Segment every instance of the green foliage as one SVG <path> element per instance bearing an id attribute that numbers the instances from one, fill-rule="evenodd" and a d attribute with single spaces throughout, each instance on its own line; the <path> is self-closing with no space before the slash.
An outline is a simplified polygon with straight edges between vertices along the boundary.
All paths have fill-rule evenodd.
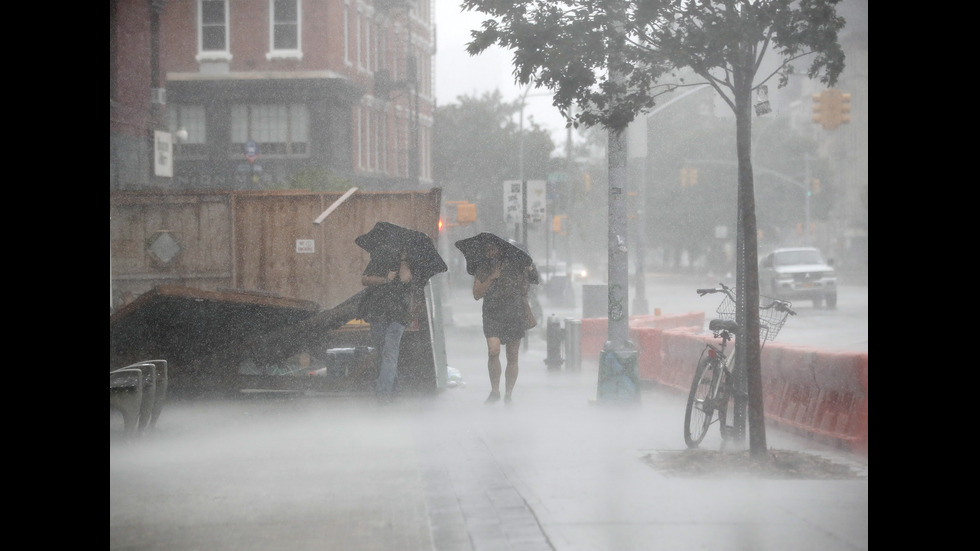
<path id="1" fill-rule="evenodd" d="M 490 93 L 484 93 L 482 97 L 460 96 L 455 104 L 436 107 L 433 141 L 433 170 L 435 183 L 443 188 L 445 200 L 466 200 L 476 203 L 481 231 L 503 231 L 502 198 L 502 181 L 519 179 L 521 150 L 520 115 L 520 101 L 504 102 L 499 90 Z M 549 171 L 549 160 L 555 146 L 548 132 L 542 129 L 532 120 L 525 118 L 524 123 L 523 158 L 524 162 L 523 174 L 526 180 L 546 179 Z"/>
<path id="2" fill-rule="evenodd" d="M 554 104 L 574 124 L 599 125 L 612 132 L 622 132 L 638 114 L 651 110 L 658 96 L 691 84 L 709 83 L 735 114 L 737 196 L 729 205 L 737 205 L 737 279 L 740 363 L 748 378 L 751 450 L 754 457 L 766 457 L 761 387 L 761 370 L 758 309 L 744 307 L 758 301 L 757 228 L 751 137 L 752 92 L 776 77 L 779 88 L 786 84 L 794 62 L 807 57 L 806 75 L 832 87 L 844 67 L 844 54 L 837 37 L 845 22 L 836 13 L 837 0 L 463 0 L 462 9 L 478 11 L 490 16 L 473 35 L 466 51 L 475 55 L 494 45 L 513 51 L 515 81 L 554 90 Z M 690 84 L 680 75 L 689 69 L 704 81 Z M 569 114 L 573 105 L 579 107 L 573 119 Z"/>
<path id="3" fill-rule="evenodd" d="M 475 56 L 495 44 L 513 51 L 515 82 L 546 87 L 555 92 L 554 105 L 568 117 L 575 105 L 577 114 L 568 118 L 572 124 L 599 125 L 612 130 L 622 130 L 640 113 L 652 109 L 658 96 L 692 84 L 677 75 L 688 68 L 715 88 L 734 110 L 738 93 L 747 93 L 777 76 L 779 88 L 785 85 L 795 61 L 808 58 L 807 75 L 832 87 L 844 66 L 844 55 L 836 37 L 845 21 L 836 15 L 836 5 L 842 0 L 724 0 L 564 0 L 462 0 L 463 9 L 488 15 L 478 31 L 473 29 L 467 51 Z M 772 51 L 778 59 L 778 64 L 757 83 L 754 79 L 766 55 Z"/>

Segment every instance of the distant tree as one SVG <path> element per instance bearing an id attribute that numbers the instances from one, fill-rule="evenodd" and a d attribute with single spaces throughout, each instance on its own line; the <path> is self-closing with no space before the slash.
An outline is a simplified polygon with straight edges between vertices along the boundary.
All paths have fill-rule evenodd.
<path id="1" fill-rule="evenodd" d="M 435 113 L 433 144 L 433 174 L 436 184 L 443 188 L 445 200 L 465 200 L 477 204 L 477 229 L 505 235 L 509 228 L 504 228 L 502 181 L 519 179 L 521 141 L 519 116 L 520 110 L 519 102 L 503 102 L 500 90 L 484 93 L 481 97 L 459 96 L 456 103 L 437 107 Z M 524 177 L 528 180 L 546 179 L 549 169 L 549 160 L 555 146 L 549 133 L 527 117 L 524 122 Z"/>
<path id="2" fill-rule="evenodd" d="M 705 90 L 686 100 L 682 106 L 660 112 L 648 137 L 648 174 L 655 175 L 645 190 L 647 204 L 653 206 L 646 219 L 645 244 L 662 249 L 675 267 L 684 249 L 696 256 L 714 250 L 724 250 L 715 235 L 716 226 L 726 226 L 733 241 L 738 217 L 732 207 L 737 201 L 737 176 L 733 169 L 735 148 L 734 119 L 712 109 L 715 98 Z M 817 143 L 805 133 L 794 129 L 786 116 L 774 115 L 755 123 L 753 135 L 758 229 L 764 233 L 759 242 L 760 250 L 781 244 L 805 217 L 804 156 L 810 155 L 809 175 L 821 182 L 810 201 L 812 221 L 827 220 L 834 196 L 831 189 L 830 169 L 826 162 L 817 160 Z M 735 273 L 734 257 L 729 267 L 727 251 L 723 273 Z M 692 170 L 696 171 L 696 178 L 682 178 Z"/>
<path id="3" fill-rule="evenodd" d="M 569 119 L 571 124 L 599 125 L 619 134 L 638 114 L 652 108 L 658 96 L 682 86 L 709 83 L 735 113 L 737 161 L 737 317 L 740 323 L 738 363 L 745 368 L 748 381 L 751 455 L 759 460 L 767 457 L 763 410 L 758 308 L 757 234 L 751 147 L 752 93 L 775 77 L 779 87 L 786 85 L 795 60 L 809 57 L 806 75 L 832 87 L 844 67 L 844 55 L 837 36 L 845 21 L 835 11 L 840 0 L 516 0 L 463 0 L 462 9 L 478 11 L 491 17 L 473 32 L 467 51 L 475 56 L 495 44 L 513 51 L 514 79 L 521 84 L 533 83 L 554 90 L 554 105 L 567 115 L 576 104 L 578 113 Z M 689 69 L 704 81 L 691 84 L 678 76 Z M 759 74 L 769 52 L 776 56 L 773 70 Z"/>

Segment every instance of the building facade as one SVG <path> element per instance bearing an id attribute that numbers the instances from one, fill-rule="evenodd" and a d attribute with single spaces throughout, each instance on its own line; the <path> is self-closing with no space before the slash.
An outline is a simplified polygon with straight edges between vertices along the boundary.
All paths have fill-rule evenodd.
<path id="1" fill-rule="evenodd" d="M 158 26 L 134 18 L 115 18 L 116 35 L 128 33 L 128 27 L 145 28 L 151 44 L 158 38 L 159 70 L 135 79 L 120 65 L 115 80 L 144 91 L 153 87 L 153 75 L 158 75 L 163 90 L 148 92 L 146 123 L 142 143 L 154 162 L 161 161 L 157 136 L 169 137 L 172 145 L 172 176 L 158 176 L 148 162 L 130 172 L 148 174 L 147 178 L 124 177 L 119 168 L 111 179 L 111 189 L 151 188 L 256 190 L 304 188 L 327 190 L 355 186 L 368 190 L 420 189 L 431 186 L 431 143 L 434 97 L 432 68 L 435 43 L 432 0 L 116 0 L 115 4 L 139 5 L 151 14 L 157 6 Z M 139 49 L 152 58 L 152 48 Z"/>
<path id="2" fill-rule="evenodd" d="M 148 0 L 110 0 L 110 189 L 134 189 L 170 185 L 170 178 L 155 176 L 154 130 L 165 130 L 162 124 L 164 115 L 163 105 L 159 103 L 162 74 L 159 68 L 159 42 L 154 38 L 154 31 L 158 31 L 161 3 Z"/>

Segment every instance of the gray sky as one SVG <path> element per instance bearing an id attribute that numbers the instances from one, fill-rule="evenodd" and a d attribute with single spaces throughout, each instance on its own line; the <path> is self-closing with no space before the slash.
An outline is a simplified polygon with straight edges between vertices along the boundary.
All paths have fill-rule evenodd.
<path id="1" fill-rule="evenodd" d="M 435 16 L 437 48 L 435 59 L 435 85 L 437 105 L 457 104 L 457 97 L 463 95 L 480 97 L 485 93 L 499 88 L 505 101 L 517 101 L 525 91 L 514 82 L 509 52 L 495 46 L 478 56 L 471 56 L 465 52 L 466 43 L 470 41 L 470 31 L 479 27 L 485 16 L 478 12 L 462 12 L 459 7 L 459 0 L 434 0 L 436 8 Z M 545 90 L 530 90 L 525 111 L 525 123 L 532 119 L 544 128 L 550 131 L 557 146 L 561 149 L 566 137 L 564 122 L 557 109 L 551 105 L 551 94 Z"/>

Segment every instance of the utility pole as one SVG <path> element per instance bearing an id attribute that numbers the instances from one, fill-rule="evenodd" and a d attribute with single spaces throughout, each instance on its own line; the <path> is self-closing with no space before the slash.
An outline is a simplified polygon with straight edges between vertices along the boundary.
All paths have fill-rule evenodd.
<path id="1" fill-rule="evenodd" d="M 810 204 L 812 192 L 812 182 L 809 162 L 810 158 L 809 154 L 804 153 L 804 157 L 805 177 L 804 181 L 805 203 L 805 216 L 804 239 L 804 244 L 809 245 L 811 244 L 810 230 L 810 217 L 811 209 Z"/>
<path id="2" fill-rule="evenodd" d="M 529 253 L 527 239 L 528 213 L 527 206 L 527 183 L 524 172 L 524 147 L 525 143 L 524 134 L 524 110 L 526 99 L 531 88 L 528 84 L 522 96 L 520 105 L 519 128 L 519 179 L 521 182 L 522 204 L 522 220 L 521 224 L 522 230 L 521 243 Z"/>
<path id="3" fill-rule="evenodd" d="M 625 128 L 620 131 L 610 130 L 608 141 L 608 169 L 609 173 L 608 212 L 608 305 L 607 309 L 608 329 L 608 339 L 600 355 L 597 396 L 599 402 L 639 403 L 640 397 L 637 363 L 638 355 L 636 347 L 628 340 L 629 305 L 628 300 L 628 248 L 626 200 L 628 178 L 627 174 L 628 140 Z M 619 45 L 614 45 L 609 62 L 611 81 L 621 83 L 624 79 L 618 66 L 621 62 L 618 48 L 624 40 L 623 24 L 619 21 L 616 25 L 619 33 Z"/>
<path id="4" fill-rule="evenodd" d="M 633 181 L 638 183 L 636 198 L 636 218 L 634 223 L 636 244 L 634 248 L 635 266 L 634 286 L 635 294 L 632 305 L 632 312 L 638 315 L 646 315 L 649 311 L 645 290 L 644 249 L 645 237 L 645 204 L 647 148 L 647 117 L 642 117 L 630 124 L 628 129 L 629 135 L 629 156 Z"/>

